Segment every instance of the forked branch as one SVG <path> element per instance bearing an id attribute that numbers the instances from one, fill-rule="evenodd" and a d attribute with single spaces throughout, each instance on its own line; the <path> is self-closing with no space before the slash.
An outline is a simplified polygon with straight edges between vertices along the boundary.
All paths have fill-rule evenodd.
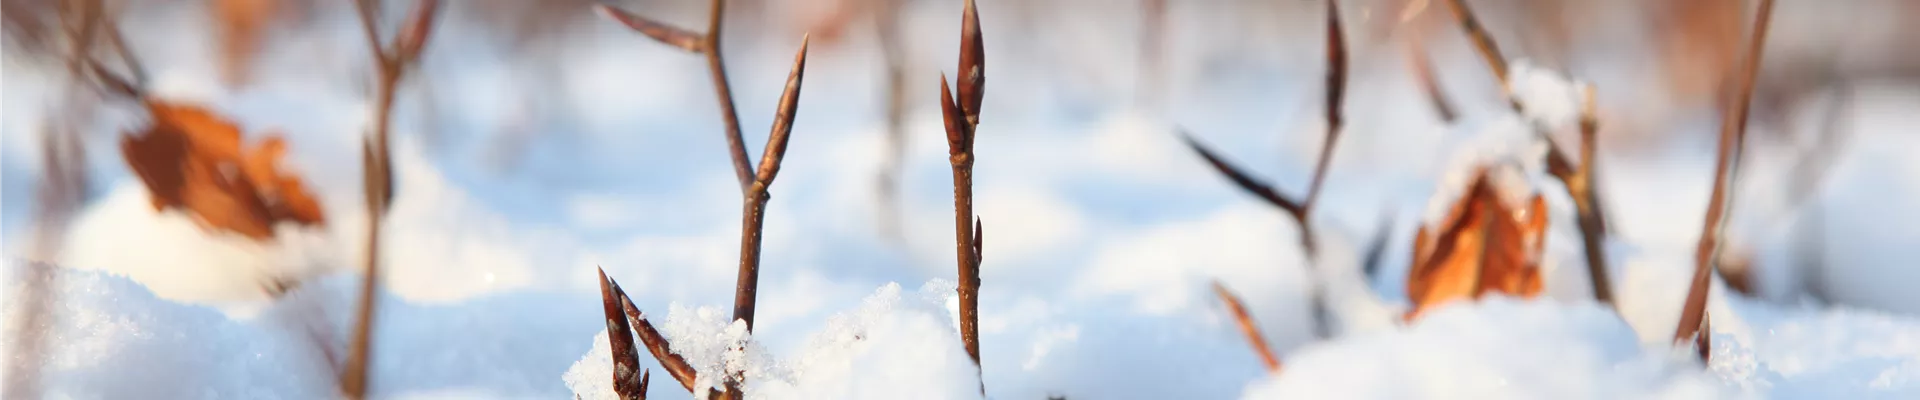
<path id="1" fill-rule="evenodd" d="M 698 34 L 606 5 L 595 5 L 598 12 L 628 27 L 661 43 L 687 51 L 703 54 L 707 63 L 726 128 L 724 135 L 728 143 L 730 156 L 742 194 L 747 193 L 754 182 L 753 164 L 748 158 L 722 55 L 721 27 L 725 8 L 725 0 L 712 0 L 707 29 L 704 34 Z"/>
<path id="2" fill-rule="evenodd" d="M 1299 227 L 1300 243 L 1308 258 L 1309 270 L 1318 251 L 1310 216 L 1320 193 L 1344 124 L 1343 107 L 1347 68 L 1347 51 L 1337 0 L 1328 0 L 1326 4 L 1326 40 L 1327 62 L 1324 115 L 1327 131 L 1306 193 L 1303 198 L 1297 200 L 1281 194 L 1270 186 L 1257 180 L 1225 160 L 1183 131 L 1178 133 L 1186 144 L 1209 163 L 1218 172 L 1243 190 L 1260 198 L 1287 213 Z M 1331 315 L 1317 285 L 1310 285 L 1310 296 L 1315 317 L 1315 334 L 1324 339 L 1330 336 Z"/>

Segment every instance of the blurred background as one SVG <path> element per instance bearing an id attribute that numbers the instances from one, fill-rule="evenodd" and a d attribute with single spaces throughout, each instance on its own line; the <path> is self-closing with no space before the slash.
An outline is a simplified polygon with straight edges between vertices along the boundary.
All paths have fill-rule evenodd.
<path id="1" fill-rule="evenodd" d="M 1240 293 L 1281 352 L 1309 343 L 1308 274 L 1291 219 L 1228 184 L 1178 140 L 1183 129 L 1289 194 L 1304 191 L 1323 139 L 1324 4 L 1308 0 L 979 0 L 989 80 L 976 151 L 976 209 L 988 231 L 981 297 L 985 379 L 995 398 L 1230 398 L 1262 371 L 1205 285 L 1219 279 Z M 118 147 L 148 120 L 140 105 L 73 78 L 73 41 L 56 0 L 4 0 L 5 46 L 0 116 L 0 218 L 7 270 L 9 373 L 36 367 L 40 387 L 78 397 L 297 397 L 326 390 L 349 322 L 366 229 L 358 146 L 372 122 L 374 64 L 350 2 L 281 0 L 105 1 L 101 14 L 119 28 L 152 97 L 202 106 L 236 123 L 248 144 L 272 134 L 286 138 L 285 168 L 308 183 L 328 216 L 324 225 L 280 225 L 267 241 L 204 229 L 178 211 L 157 212 Z M 400 86 L 392 127 L 396 197 L 386 221 L 375 391 L 385 396 L 551 398 L 569 393 L 559 377 L 604 330 L 594 269 L 605 268 L 644 309 L 731 304 L 741 207 L 703 58 L 647 39 L 591 10 L 596 1 L 447 1 L 418 66 Z M 891 281 L 910 288 L 953 276 L 951 185 L 935 80 L 955 74 L 961 0 L 736 0 L 725 12 L 725 59 L 749 154 L 758 154 L 800 37 L 811 33 L 811 51 L 790 148 L 767 215 L 757 337 L 776 354 L 791 353 L 828 319 Z M 1920 1 L 1782 1 L 1774 13 L 1737 185 L 1726 274 L 1754 299 L 1916 314 L 1920 222 L 1920 51 Z M 1473 0 L 1477 12 L 1508 55 L 1594 85 L 1599 99 L 1599 191 L 1624 255 L 1615 268 L 1623 315 L 1651 343 L 1674 323 L 1709 190 L 1715 134 L 1751 8 L 1734 0 Z M 1378 247 L 1375 271 L 1320 271 L 1371 291 L 1359 297 L 1400 305 L 1412 239 L 1447 160 L 1473 135 L 1510 115 L 1496 83 L 1439 1 L 1355 0 L 1342 3 L 1351 63 L 1343 133 L 1314 220 L 1330 251 L 1358 260 Z M 1577 235 L 1550 238 L 1547 289 L 1556 300 L 1588 298 Z M 705 25 L 708 2 L 695 0 L 604 2 L 694 31 Z M 1436 110 L 1419 76 L 1424 64 L 1452 113 Z M 381 13 L 389 33 L 413 4 L 391 0 Z M 102 46 L 90 52 L 122 72 L 124 57 Z M 1562 149 L 1577 145 L 1575 131 L 1553 133 Z M 24 351 L 22 331 L 46 331 Z"/>

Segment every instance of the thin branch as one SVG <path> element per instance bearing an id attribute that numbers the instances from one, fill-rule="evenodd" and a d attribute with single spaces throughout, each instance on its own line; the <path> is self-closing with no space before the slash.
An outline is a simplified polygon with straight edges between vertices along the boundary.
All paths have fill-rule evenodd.
<path id="1" fill-rule="evenodd" d="M 1295 221 L 1299 229 L 1301 246 L 1308 259 L 1307 267 L 1312 270 L 1313 259 L 1317 257 L 1317 245 L 1310 215 L 1320 192 L 1344 123 L 1342 116 L 1347 69 L 1347 52 L 1343 30 L 1341 26 L 1337 0 L 1328 0 L 1326 9 L 1327 61 L 1325 96 L 1325 117 L 1328 130 L 1317 161 L 1304 200 L 1293 200 L 1282 195 L 1269 186 L 1256 180 L 1216 155 L 1184 131 L 1178 132 L 1184 142 L 1219 172 L 1244 190 L 1287 212 Z M 1310 285 L 1310 295 L 1315 322 L 1314 330 L 1317 337 L 1326 338 L 1331 336 L 1331 313 L 1318 285 Z"/>
<path id="2" fill-rule="evenodd" d="M 1424 45 L 1424 40 L 1419 38 L 1417 34 L 1411 34 L 1405 42 L 1404 50 L 1407 56 L 1409 66 L 1413 71 L 1417 82 L 1427 98 L 1430 105 L 1443 123 L 1451 123 L 1457 119 L 1457 112 L 1455 108 L 1447 98 L 1439 82 L 1430 58 Z"/>
<path id="3" fill-rule="evenodd" d="M 1761 0 L 1748 39 L 1745 60 L 1740 69 L 1734 95 L 1727 111 L 1723 115 L 1722 128 L 1718 145 L 1714 184 L 1696 253 L 1696 262 L 1691 284 L 1674 337 L 1676 341 L 1685 340 L 1697 334 L 1703 325 L 1710 277 L 1725 225 L 1726 213 L 1732 202 L 1729 181 L 1737 171 L 1737 164 L 1742 148 L 1749 108 L 1769 26 L 1773 0 Z"/>
<path id="4" fill-rule="evenodd" d="M 1470 7 L 1462 0 L 1447 0 L 1447 4 L 1456 16 L 1456 20 L 1467 35 L 1504 90 L 1506 86 L 1508 74 L 1508 67 L 1506 59 L 1497 45 L 1475 16 Z"/>
<path id="5" fill-rule="evenodd" d="M 694 390 L 698 372 L 680 354 L 675 353 L 667 340 L 646 318 L 645 314 L 638 309 L 615 282 L 613 285 L 616 295 L 620 297 L 620 304 L 628 322 L 641 342 L 664 369 L 690 393 Z"/>
<path id="6" fill-rule="evenodd" d="M 705 51 L 704 36 L 696 33 L 603 4 L 598 4 L 594 7 L 597 12 L 625 25 L 629 28 L 661 43 L 693 53 L 701 53 Z"/>
<path id="7" fill-rule="evenodd" d="M 377 4 L 370 0 L 360 0 L 355 3 L 372 52 L 377 74 L 373 139 L 363 143 L 364 189 L 369 219 L 363 277 L 358 298 L 355 326 L 350 342 L 347 362 L 341 374 L 341 388 L 344 396 L 353 399 L 365 398 L 367 392 L 372 350 L 372 326 L 375 320 L 375 308 L 379 274 L 378 265 L 380 250 L 381 224 L 392 201 L 393 191 L 389 131 L 393 103 L 398 86 L 407 66 L 416 61 L 437 16 L 438 0 L 421 0 L 412 12 L 392 44 L 382 47 L 375 25 Z"/>
<path id="8" fill-rule="evenodd" d="M 1176 132 L 1186 145 L 1201 156 L 1216 170 L 1243 190 L 1281 209 L 1297 220 L 1304 220 L 1305 208 L 1299 203 L 1278 192 L 1273 188 L 1252 177 L 1241 169 L 1226 161 L 1185 131 Z"/>
<path id="9" fill-rule="evenodd" d="M 1216 281 L 1211 285 L 1215 293 L 1227 307 L 1254 351 L 1261 359 L 1269 373 L 1277 373 L 1281 371 L 1282 365 L 1239 298 L 1232 293 L 1220 282 Z"/>
<path id="10" fill-rule="evenodd" d="M 622 399 L 644 398 L 644 383 L 636 378 L 635 373 L 640 369 L 631 326 L 623 311 L 631 302 L 606 275 L 604 269 L 598 269 L 606 327 L 609 338 L 609 346 L 613 367 L 611 373 L 611 382 L 615 392 Z"/>
<path id="11" fill-rule="evenodd" d="M 957 93 L 948 85 L 945 75 L 941 76 L 940 104 L 949 147 L 949 157 L 954 188 L 956 265 L 958 282 L 957 288 L 960 330 L 963 347 L 978 367 L 981 357 L 978 330 L 978 302 L 981 243 L 979 239 L 981 226 L 974 216 L 972 186 L 975 141 L 984 92 L 985 74 L 983 41 L 975 1 L 967 0 L 964 5 L 958 61 Z M 984 382 L 980 388 L 984 394 Z"/>
<path id="12" fill-rule="evenodd" d="M 1340 21 L 1337 0 L 1327 0 L 1326 5 L 1326 38 L 1327 66 L 1325 88 L 1325 121 L 1327 125 L 1327 131 L 1313 175 L 1310 181 L 1303 208 L 1310 212 L 1319 197 L 1332 156 L 1344 125 L 1344 120 L 1342 115 L 1347 69 L 1347 58 L 1345 42 Z M 1307 219 L 1301 218 L 1302 226 L 1306 225 Z"/>
<path id="13" fill-rule="evenodd" d="M 1608 263 L 1604 248 L 1604 239 L 1606 230 L 1604 214 L 1598 203 L 1598 197 L 1593 189 L 1595 181 L 1593 176 L 1597 162 L 1597 132 L 1596 101 L 1593 89 L 1588 86 L 1583 92 L 1584 99 L 1580 122 L 1580 164 L 1573 166 L 1563 157 L 1549 157 L 1549 173 L 1562 180 L 1577 208 L 1577 222 L 1581 230 L 1589 276 L 1595 298 L 1602 303 L 1611 304 L 1615 301 L 1607 269 Z"/>
<path id="14" fill-rule="evenodd" d="M 753 166 L 747 155 L 738 117 L 723 61 L 721 42 L 722 23 L 725 7 L 725 0 L 712 0 L 707 30 L 697 43 L 688 43 L 692 33 L 605 5 L 596 5 L 598 12 L 662 43 L 685 50 L 699 52 L 705 56 L 725 125 L 724 136 L 728 143 L 729 153 L 742 194 L 749 192 L 754 180 Z"/>
<path id="15" fill-rule="evenodd" d="M 767 191 L 777 175 L 783 160 L 800 96 L 808 46 L 810 36 L 804 36 L 781 97 L 768 140 L 764 148 L 757 175 L 745 198 L 739 269 L 733 317 L 746 323 L 748 330 L 752 329 L 754 321 L 762 230 L 766 205 L 770 197 Z"/>

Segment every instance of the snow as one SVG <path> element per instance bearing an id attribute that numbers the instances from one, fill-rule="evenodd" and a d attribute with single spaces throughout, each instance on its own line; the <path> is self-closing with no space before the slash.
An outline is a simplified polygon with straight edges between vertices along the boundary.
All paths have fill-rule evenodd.
<path id="1" fill-rule="evenodd" d="M 713 378 L 725 371 L 743 371 L 747 384 L 742 388 L 749 399 L 873 399 L 906 398 L 949 399 L 979 397 L 978 370 L 960 346 L 953 313 L 946 306 L 955 288 L 948 282 L 934 281 L 911 293 L 904 293 L 898 284 L 883 285 L 854 309 L 830 317 L 823 329 L 810 335 L 806 346 L 788 360 L 775 360 L 749 338 L 742 323 L 728 323 L 723 311 L 710 307 L 690 308 L 674 304 L 662 331 L 677 352 L 699 371 L 696 388 L 720 387 Z M 609 382 L 611 362 L 608 337 L 603 331 L 594 338 L 594 347 L 564 374 L 563 379 L 576 396 L 585 399 L 616 399 Z M 684 390 L 663 371 L 656 371 L 651 390 L 677 394 Z M 641 358 L 650 357 L 641 346 Z"/>
<path id="2" fill-rule="evenodd" d="M 1340 398 L 1355 399 L 1466 399 L 1470 398 L 1665 399 L 1737 398 L 1737 394 L 1678 355 L 1659 349 L 1643 349 L 1631 329 L 1609 310 L 1594 304 L 1562 304 L 1550 301 L 1519 301 L 1497 295 L 1475 302 L 1458 302 L 1443 306 L 1404 330 L 1361 334 L 1307 347 L 1287 356 L 1283 372 L 1248 386 L 1244 399 Z"/>
<path id="3" fill-rule="evenodd" d="M 416 86 L 405 87 L 395 119 L 396 204 L 388 220 L 373 376 L 375 398 L 606 398 L 607 360 L 594 269 L 614 275 L 706 376 L 744 369 L 754 398 L 975 398 L 983 384 L 991 398 L 1353 398 L 1920 397 L 1920 318 L 1916 318 L 1913 220 L 1920 166 L 1912 157 L 1918 87 L 1909 82 L 1855 82 L 1847 136 L 1830 179 L 1799 209 L 1766 199 L 1792 187 L 1774 180 L 1795 167 L 1774 134 L 1807 138 L 1824 103 L 1791 103 L 1787 125 L 1756 118 L 1732 234 L 1768 276 L 1761 300 L 1712 290 L 1714 360 L 1702 370 L 1667 344 L 1685 290 L 1710 170 L 1712 113 L 1672 102 L 1631 41 L 1582 53 L 1572 75 L 1592 81 L 1602 102 L 1600 195 L 1608 213 L 1618 313 L 1590 303 L 1570 201 L 1543 167 L 1547 131 L 1568 152 L 1583 81 L 1519 60 L 1508 83 L 1527 113 L 1511 112 L 1475 54 L 1456 38 L 1431 41 L 1442 83 L 1462 113 L 1454 126 L 1437 122 L 1390 49 L 1356 28 L 1347 127 L 1314 218 L 1321 250 L 1310 274 L 1290 219 L 1220 180 L 1170 132 L 1185 127 L 1287 194 L 1303 190 L 1320 147 L 1321 56 L 1319 3 L 1271 2 L 1224 7 L 1172 1 L 1169 75 L 1155 109 L 1130 109 L 1135 85 L 1130 8 L 1053 2 L 981 2 L 996 88 L 986 101 L 974 190 L 988 239 L 981 300 L 982 367 L 975 367 L 958 344 L 950 285 L 898 286 L 953 278 L 951 186 L 931 85 L 911 84 L 898 236 L 881 234 L 873 178 L 885 145 L 879 113 L 878 59 L 855 34 L 842 43 L 815 42 L 801 118 L 766 221 L 759 317 L 752 336 L 727 319 L 738 259 L 739 204 L 703 62 L 584 14 L 547 48 L 531 56 L 493 50 L 493 31 L 456 17 L 436 36 Z M 6 329 L 7 366 L 40 366 L 49 398 L 330 398 L 355 293 L 366 218 L 359 205 L 358 141 L 369 120 L 363 37 L 342 6 L 318 7 L 312 26 L 284 33 L 285 44 L 263 55 L 260 85 L 237 91 L 218 87 L 200 8 L 133 4 L 126 27 L 162 95 L 207 102 L 255 133 L 283 130 L 292 144 L 288 162 L 322 194 L 331 223 L 268 245 L 208 235 L 177 214 L 153 214 L 111 145 L 132 120 L 110 110 L 85 129 L 96 191 L 72 227 L 52 283 L 29 281 L 16 255 L 29 237 L 40 118 L 59 98 L 61 71 L 8 56 L 0 153 L 7 325 L 21 317 L 23 287 L 44 287 L 57 297 L 41 358 L 12 353 L 26 338 Z M 1457 302 L 1408 327 L 1397 322 L 1411 234 L 1482 165 L 1495 165 L 1505 195 L 1544 194 L 1552 211 L 1546 299 Z M 799 34 L 776 18 L 753 20 L 743 10 L 727 58 L 749 150 L 758 147 Z M 929 83 L 950 64 L 959 2 L 909 6 L 909 82 Z M 1268 377 L 1206 284 L 1217 279 L 1239 293 L 1288 369 Z M 1343 337 L 1313 340 L 1304 295 L 1317 283 L 1329 297 Z M 689 396 L 645 355 L 657 399 Z M 1378 277 L 1360 271 L 1371 235 L 1388 236 Z M 258 282 L 293 277 L 304 284 L 278 299 L 261 294 Z M 1825 249 L 1789 247 L 1818 220 Z M 683 15 L 696 22 L 704 7 L 682 3 Z M 1386 15 L 1357 7 L 1348 16 Z"/>

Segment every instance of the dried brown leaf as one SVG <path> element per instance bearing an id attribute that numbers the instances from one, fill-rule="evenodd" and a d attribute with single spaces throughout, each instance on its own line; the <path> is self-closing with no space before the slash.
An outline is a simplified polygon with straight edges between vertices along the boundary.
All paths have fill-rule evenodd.
<path id="1" fill-rule="evenodd" d="M 1487 172 L 1483 169 L 1464 197 L 1456 202 L 1437 232 L 1421 231 L 1417 236 L 1414 262 L 1407 285 L 1408 296 L 1414 306 L 1405 317 L 1410 320 L 1430 309 L 1454 300 L 1477 298 L 1487 293 L 1494 292 L 1523 297 L 1537 296 L 1542 290 L 1542 278 L 1538 263 L 1548 222 L 1544 198 L 1536 193 L 1524 208 L 1507 205 L 1491 185 Z"/>
<path id="2" fill-rule="evenodd" d="M 305 225 L 322 225 L 325 219 L 318 203 L 298 176 L 279 170 L 278 162 L 286 146 L 276 137 L 270 137 L 256 148 L 242 149 L 240 130 L 236 125 L 200 107 L 150 101 L 146 104 L 153 121 L 143 132 L 124 135 L 121 145 L 124 158 L 150 191 L 155 210 L 179 209 L 189 214 L 204 227 L 237 233 L 259 240 L 273 238 L 273 224 L 284 221 Z"/>

